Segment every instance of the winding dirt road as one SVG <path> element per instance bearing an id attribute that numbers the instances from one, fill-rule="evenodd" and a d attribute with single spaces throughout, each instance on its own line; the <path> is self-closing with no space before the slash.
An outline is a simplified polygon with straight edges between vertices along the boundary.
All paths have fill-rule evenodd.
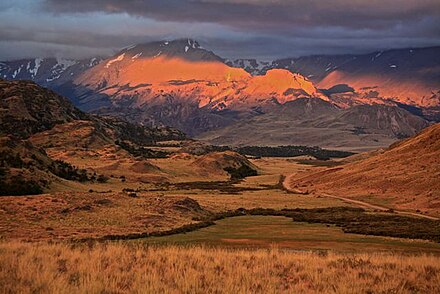
<path id="1" fill-rule="evenodd" d="M 338 199 L 345 202 L 353 204 L 360 207 L 372 209 L 387 212 L 385 211 L 390 211 L 390 208 L 385 207 L 358 200 L 356 200 L 344 197 L 332 195 L 325 193 L 320 193 L 321 196 Z M 440 220 L 439 218 L 431 216 L 411 212 L 401 211 L 393 209 L 393 213 L 410 216 L 414 216 L 428 219 L 433 220 Z M 293 192 L 299 192 L 291 187 L 292 178 L 296 174 L 288 174 L 283 181 L 283 185 L 286 190 Z"/>

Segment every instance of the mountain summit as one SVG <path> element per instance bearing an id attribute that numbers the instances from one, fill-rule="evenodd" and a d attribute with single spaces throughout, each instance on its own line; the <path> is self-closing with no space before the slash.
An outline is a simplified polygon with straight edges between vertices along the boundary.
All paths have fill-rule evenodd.
<path id="1" fill-rule="evenodd" d="M 131 46 L 124 49 L 112 57 L 105 60 L 76 78 L 73 82 L 74 93 L 70 95 L 79 98 L 77 105 L 84 110 L 97 110 L 102 113 L 123 112 L 135 120 L 148 124 L 164 123 L 179 128 L 192 135 L 213 128 L 229 124 L 237 116 L 245 115 L 258 109 L 271 107 L 301 98 L 314 98 L 328 99 L 308 79 L 299 74 L 292 73 L 284 69 L 274 69 L 261 76 L 252 76 L 243 69 L 230 67 L 218 56 L 200 46 L 198 42 L 190 39 L 182 39 L 174 41 L 163 41 Z M 235 112 L 226 118 L 218 112 Z"/>
<path id="2" fill-rule="evenodd" d="M 144 59 L 161 57 L 174 58 L 179 58 L 191 61 L 222 61 L 222 58 L 216 55 L 212 52 L 204 49 L 196 40 L 188 39 L 177 39 L 179 40 L 167 41 L 160 41 L 134 45 L 124 48 L 118 53 L 116 58 L 123 55 L 134 60 L 139 58 Z"/>

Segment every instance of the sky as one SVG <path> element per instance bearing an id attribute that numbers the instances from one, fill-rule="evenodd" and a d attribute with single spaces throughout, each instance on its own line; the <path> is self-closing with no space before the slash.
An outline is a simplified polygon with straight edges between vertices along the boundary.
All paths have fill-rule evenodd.
<path id="1" fill-rule="evenodd" d="M 96 56 L 107 56 L 128 45 L 152 41 L 185 38 L 195 39 L 204 47 L 225 58 L 256 58 L 262 60 L 318 54 L 366 53 L 378 50 L 398 48 L 436 46 L 440 45 L 440 0 L 434 0 L 159 0 L 0 0 L 0 60 L 40 57 L 86 58 Z"/>

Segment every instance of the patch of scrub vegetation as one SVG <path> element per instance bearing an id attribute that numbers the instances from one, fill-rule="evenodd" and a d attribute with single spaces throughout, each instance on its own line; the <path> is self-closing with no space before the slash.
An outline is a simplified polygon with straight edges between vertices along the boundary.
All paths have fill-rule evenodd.
<path id="1" fill-rule="evenodd" d="M 0 196 L 4 196 L 6 195 L 10 196 L 27 195 L 35 195 L 43 193 L 43 189 L 40 184 L 33 180 L 26 180 L 19 176 L 13 176 L 8 179 L 5 179 L 6 173 L 5 169 L 0 168 Z"/>
<path id="2" fill-rule="evenodd" d="M 250 176 L 257 176 L 258 174 L 258 172 L 254 169 L 247 165 L 242 165 L 238 167 L 228 167 L 224 168 L 225 171 L 229 173 L 232 180 L 238 180 L 243 179 Z"/>
<path id="3" fill-rule="evenodd" d="M 253 250 L 233 250 L 220 248 L 163 246 L 158 247 L 141 244 L 116 243 L 110 244 L 51 244 L 41 243 L 35 244 L 11 242 L 0 244 L 0 284 L 4 293 L 203 293 L 440 293 L 440 257 L 433 255 L 413 255 L 394 253 L 379 253 L 345 254 L 329 252 L 296 252 L 280 250 L 276 248 Z"/>
<path id="4" fill-rule="evenodd" d="M 118 145 L 125 150 L 131 154 L 136 157 L 149 158 L 165 158 L 169 157 L 170 153 L 160 150 L 155 150 L 142 146 L 137 145 L 130 142 L 117 140 L 114 144 Z"/>
<path id="5" fill-rule="evenodd" d="M 82 182 L 93 180 L 88 175 L 87 170 L 83 169 L 80 169 L 68 163 L 61 160 L 55 160 L 50 164 L 49 169 L 52 173 L 64 179 Z"/>
<path id="6" fill-rule="evenodd" d="M 345 151 L 331 150 L 323 149 L 319 147 L 299 146 L 294 146 L 289 145 L 285 146 L 279 146 L 275 147 L 265 146 L 246 146 L 238 148 L 234 151 L 244 155 L 248 155 L 258 157 L 294 157 L 301 156 L 305 155 L 312 156 L 319 160 L 327 160 L 331 158 L 342 158 L 350 156 L 355 153 Z"/>
<path id="7" fill-rule="evenodd" d="M 147 190 L 145 191 L 174 191 L 185 190 L 189 191 L 194 190 L 217 191 L 221 194 L 240 194 L 246 191 L 256 191 L 273 189 L 273 187 L 271 186 L 261 188 L 253 187 L 249 187 L 237 186 L 236 184 L 240 183 L 240 180 L 234 179 L 229 181 L 196 181 L 192 182 L 172 183 L 167 182 L 159 183 L 155 184 L 155 188 Z M 138 190 L 139 193 L 144 190 Z"/>
<path id="8" fill-rule="evenodd" d="M 0 195 L 5 196 L 34 195 L 43 193 L 50 185 L 52 176 L 49 175 L 51 174 L 67 180 L 82 182 L 91 181 L 97 181 L 101 183 L 105 182 L 109 179 L 103 175 L 89 174 L 87 170 L 78 168 L 62 160 L 53 160 L 47 157 L 44 152 L 28 154 L 22 156 L 18 153 L 3 151 L 0 154 Z"/>
<path id="9" fill-rule="evenodd" d="M 201 144 L 197 142 L 189 142 L 191 143 L 182 147 L 181 152 L 185 152 L 196 155 L 204 155 L 213 152 L 217 152 L 234 151 L 244 156 L 263 157 L 289 157 L 308 156 L 312 156 L 319 160 L 327 160 L 331 158 L 344 158 L 353 155 L 354 153 L 346 151 L 323 149 L 317 146 L 300 146 L 294 145 L 272 146 L 251 146 L 233 147 L 225 145 L 221 146 Z"/>

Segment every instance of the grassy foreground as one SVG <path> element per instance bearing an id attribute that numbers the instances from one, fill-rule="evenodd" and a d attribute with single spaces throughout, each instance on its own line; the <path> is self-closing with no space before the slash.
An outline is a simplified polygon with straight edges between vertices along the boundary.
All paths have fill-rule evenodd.
<path id="1" fill-rule="evenodd" d="M 440 257 L 433 255 L 405 255 L 394 253 L 374 253 L 352 254 L 323 253 L 283 251 L 276 248 L 253 250 L 232 250 L 206 247 L 146 246 L 139 244 L 113 243 L 90 245 L 80 245 L 37 243 L 2 242 L 0 246 L 0 289 L 2 293 L 195 293 L 308 293 L 312 292 L 331 293 L 440 293 Z"/>

